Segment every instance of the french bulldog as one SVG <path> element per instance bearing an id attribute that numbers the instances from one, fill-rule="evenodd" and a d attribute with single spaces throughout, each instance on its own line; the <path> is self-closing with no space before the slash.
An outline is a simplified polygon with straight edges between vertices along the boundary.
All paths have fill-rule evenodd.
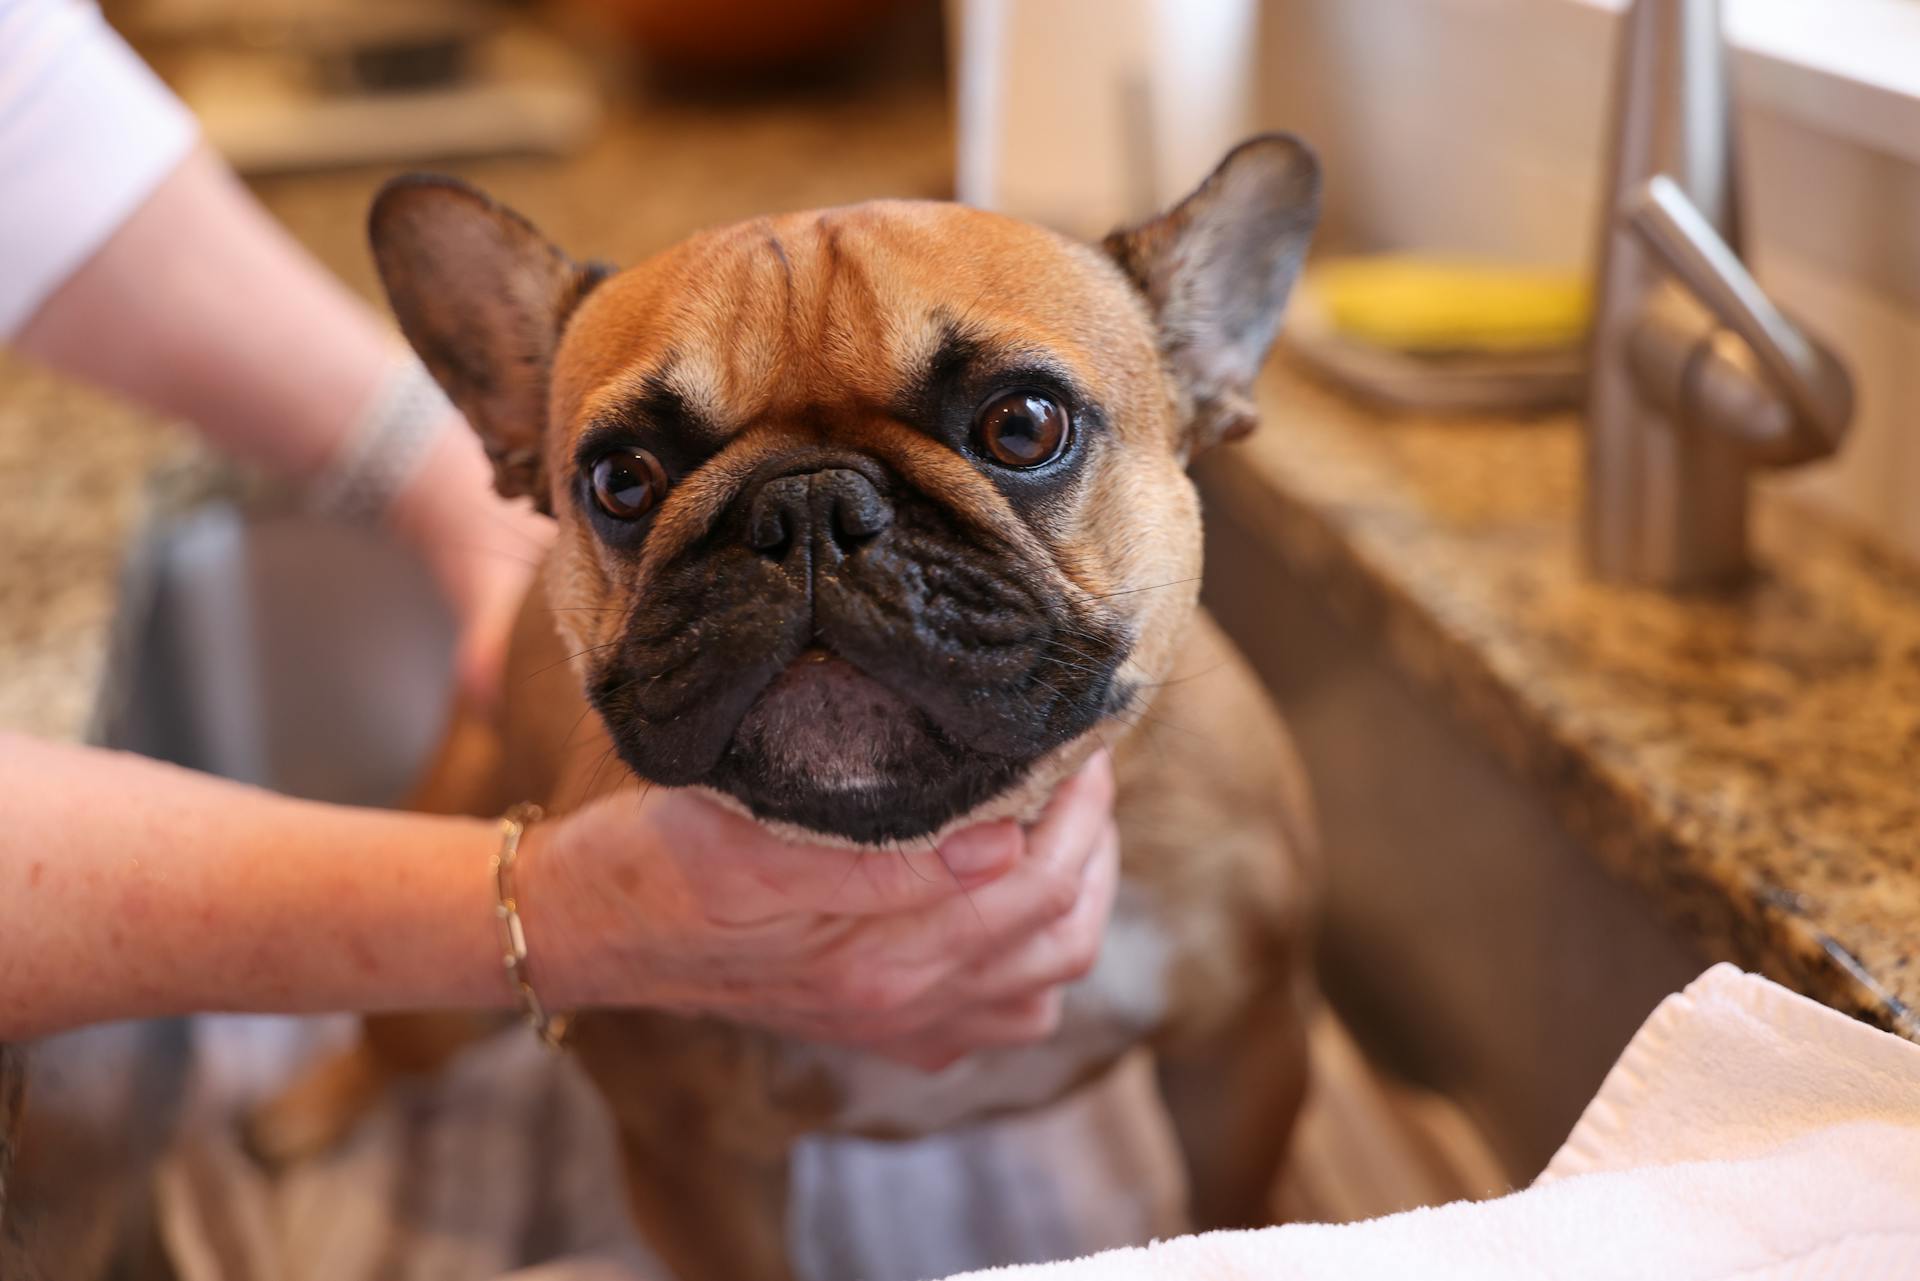
<path id="1" fill-rule="evenodd" d="M 1318 164 L 1297 138 L 1268 134 L 1243 143 L 1172 210 L 1093 245 L 957 203 L 888 201 L 762 218 L 702 233 L 625 271 L 575 263 L 520 217 L 453 179 L 406 176 L 381 191 L 369 220 L 378 269 L 407 339 L 486 445 L 501 494 L 527 498 L 559 527 L 513 640 L 501 730 L 491 752 L 448 745 L 427 805 L 487 814 L 521 800 L 564 811 L 596 793 L 610 758 L 647 783 L 703 790 L 777 830 L 901 853 L 985 817 L 1031 818 L 1059 782 L 1101 745 L 1115 750 L 1123 885 L 1097 965 L 1067 991 L 1059 1032 L 1036 1046 L 981 1052 L 936 1073 L 722 1022 L 649 1012 L 582 1011 L 568 1041 L 616 1116 L 637 1225 L 682 1281 L 786 1278 L 787 1153 L 810 1130 L 904 1136 L 1051 1102 L 1148 1042 L 1185 1162 L 1197 1227 L 1260 1224 L 1304 1088 L 1306 949 L 1316 882 L 1310 811 L 1289 739 L 1254 677 L 1198 607 L 1202 523 L 1189 460 L 1254 428 L 1253 388 L 1318 216 Z M 376 1018 L 352 1063 L 262 1117 L 267 1148 L 338 1125 L 386 1074 L 434 1065 L 465 1036 L 425 1018 Z"/>

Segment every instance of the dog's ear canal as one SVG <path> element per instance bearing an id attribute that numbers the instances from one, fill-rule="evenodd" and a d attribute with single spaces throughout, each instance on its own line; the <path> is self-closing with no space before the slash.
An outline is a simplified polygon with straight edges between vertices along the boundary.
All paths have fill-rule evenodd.
<path id="1" fill-rule="evenodd" d="M 1160 346 L 1178 382 L 1190 416 L 1188 456 L 1251 431 L 1257 422 L 1252 383 L 1269 349 L 1319 216 L 1321 170 L 1311 148 L 1290 134 L 1261 135 L 1236 146 L 1196 190 L 1171 209 L 1142 224 L 1110 233 L 1102 245 L 1144 294 L 1158 331 Z"/>
<path id="2" fill-rule="evenodd" d="M 376 197 L 369 215 L 369 233 L 377 268 L 402 331 L 427 368 L 477 432 L 494 467 L 496 488 L 504 497 L 529 496 L 540 511 L 551 511 L 540 446 L 546 425 L 549 371 L 565 320 L 588 291 L 613 270 L 605 265 L 576 265 L 523 218 L 458 180 L 432 175 L 406 175 L 389 181 Z"/>

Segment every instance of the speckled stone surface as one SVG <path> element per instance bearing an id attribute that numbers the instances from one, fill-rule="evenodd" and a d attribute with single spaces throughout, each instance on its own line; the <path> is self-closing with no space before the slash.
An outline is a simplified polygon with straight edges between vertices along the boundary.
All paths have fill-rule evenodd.
<path id="1" fill-rule="evenodd" d="M 1754 525 L 1761 574 L 1744 591 L 1684 600 L 1588 581 L 1576 559 L 1581 439 L 1571 416 L 1521 423 L 1378 416 L 1279 365 L 1263 384 L 1264 426 L 1229 464 L 1208 470 L 1212 495 L 1270 537 L 1280 557 L 1524 778 L 1539 785 L 1570 827 L 1616 872 L 1638 883 L 1707 949 L 1910 1038 L 1920 1040 L 1920 568 L 1878 550 L 1796 504 L 1763 495 Z"/>
<path id="2" fill-rule="evenodd" d="M 176 427 L 0 354 L 0 728 L 75 742 L 89 737 L 109 664 L 109 651 L 125 563 L 144 513 L 148 478 L 161 461 L 182 453 L 186 437 Z"/>

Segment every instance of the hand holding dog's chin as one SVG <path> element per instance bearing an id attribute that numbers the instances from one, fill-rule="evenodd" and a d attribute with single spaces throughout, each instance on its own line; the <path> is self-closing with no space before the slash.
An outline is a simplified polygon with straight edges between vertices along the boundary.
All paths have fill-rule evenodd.
<path id="1" fill-rule="evenodd" d="M 641 1006 L 717 1016 L 810 1040 L 856 1045 L 931 1070 L 977 1049 L 1041 1040 L 1058 1026 L 1061 986 L 1086 974 L 1096 958 L 1119 874 L 1111 765 L 1102 752 L 1060 789 L 1038 822 L 1025 831 L 1005 821 L 968 828 L 920 854 L 791 844 L 692 792 L 622 793 L 530 831 L 522 866 L 522 901 L 542 994 L 560 1007 Z"/>

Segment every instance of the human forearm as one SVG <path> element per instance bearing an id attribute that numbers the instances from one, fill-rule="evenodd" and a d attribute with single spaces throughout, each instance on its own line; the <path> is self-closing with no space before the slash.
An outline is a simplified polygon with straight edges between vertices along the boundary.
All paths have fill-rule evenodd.
<path id="1" fill-rule="evenodd" d="M 316 478 L 335 463 L 394 372 L 399 343 L 372 309 L 348 292 L 267 215 L 217 158 L 203 148 L 191 154 L 37 310 L 16 338 L 21 350 L 52 367 L 194 423 L 216 446 L 302 482 Z M 422 552 L 463 622 L 462 684 L 480 704 L 489 701 L 508 622 L 549 533 L 544 520 L 495 496 L 479 442 L 449 406 L 444 419 L 386 513 L 392 527 Z"/>
<path id="2" fill-rule="evenodd" d="M 813 1039 L 859 1044 L 931 1068 L 981 1046 L 1024 1043 L 1052 1034 L 1060 1013 L 1059 987 L 1092 967 L 1118 876 L 1111 769 L 1101 755 L 1064 786 L 1030 833 L 1004 822 L 965 828 L 929 854 L 944 875 L 930 875 L 906 856 L 791 844 L 691 793 L 627 789 L 526 831 L 515 881 L 537 989 L 555 1009 L 581 1005 L 661 1008 L 716 1015 Z M 95 1021 L 209 1010 L 272 1011 L 511 1008 L 517 999 L 503 972 L 489 865 L 500 835 L 491 823 L 304 803 L 123 754 L 47 744 L 0 733 L 0 1041 L 27 1038 Z"/>
<path id="3" fill-rule="evenodd" d="M 213 1009 L 294 1012 L 340 1009 L 509 1007 L 513 999 L 499 969 L 488 862 L 498 837 L 489 823 L 347 808 L 297 801 L 127 755 L 0 737 L 0 1039 L 19 1039 L 92 1021 Z"/>
<path id="4" fill-rule="evenodd" d="M 294 476 L 312 475 L 323 467 L 379 385 L 393 348 L 370 309 L 336 282 L 276 225 L 204 146 L 190 155 L 77 271 L 48 297 L 17 337 L 19 349 L 54 368 L 196 424 L 223 448 Z"/>

